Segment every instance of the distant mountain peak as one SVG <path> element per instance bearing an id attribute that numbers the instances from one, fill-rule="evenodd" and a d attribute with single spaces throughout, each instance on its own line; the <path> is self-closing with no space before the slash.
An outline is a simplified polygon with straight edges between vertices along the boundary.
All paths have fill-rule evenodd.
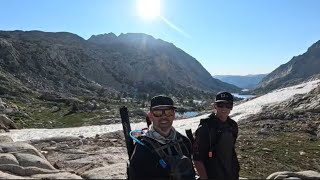
<path id="1" fill-rule="evenodd" d="M 106 34 L 92 35 L 88 40 L 89 42 L 100 43 L 98 44 L 112 43 L 116 41 L 117 41 L 117 36 L 113 33 L 104 33 Z"/>
<path id="2" fill-rule="evenodd" d="M 320 40 L 318 41 L 308 48 L 307 52 L 310 51 L 308 52 L 313 51 L 320 51 Z"/>
<path id="3" fill-rule="evenodd" d="M 152 36 L 144 33 L 122 33 L 118 36 L 121 38 L 122 37 L 128 37 L 141 38 L 145 38 L 156 39 Z"/>
<path id="4" fill-rule="evenodd" d="M 248 89 L 252 89 L 256 87 L 259 83 L 267 74 L 250 74 L 248 75 L 217 75 L 213 76 L 213 77 L 218 79 L 224 82 L 235 85 L 241 88 Z"/>

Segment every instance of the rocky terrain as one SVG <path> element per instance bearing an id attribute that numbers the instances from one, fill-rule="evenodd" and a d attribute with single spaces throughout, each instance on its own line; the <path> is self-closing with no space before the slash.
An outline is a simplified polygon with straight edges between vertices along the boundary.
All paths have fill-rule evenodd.
<path id="1" fill-rule="evenodd" d="M 296 178 L 304 179 L 309 178 L 320 178 L 320 165 L 319 161 L 320 155 L 320 86 L 306 94 L 298 94 L 283 102 L 264 107 L 262 113 L 255 114 L 246 119 L 239 122 L 239 128 L 240 130 L 236 150 L 240 161 L 241 169 L 240 174 L 242 178 L 257 179 L 262 179 L 266 178 L 271 179 Z M 98 134 L 94 137 L 74 137 L 54 138 L 39 140 L 34 140 L 27 142 L 35 147 L 38 151 L 37 156 L 46 159 L 52 166 L 47 164 L 45 167 L 50 168 L 50 171 L 42 171 L 26 170 L 30 165 L 25 167 L 21 162 L 19 166 L 24 167 L 24 174 L 20 172 L 16 173 L 16 169 L 12 170 L 12 167 L 3 166 L 1 170 L 0 177 L 10 178 L 29 177 L 49 178 L 58 176 L 68 178 L 101 179 L 105 178 L 122 179 L 126 177 L 126 170 L 127 155 L 122 130 L 117 132 L 104 134 Z M 14 153 L 9 151 L 8 145 L 1 144 L 2 154 L 2 158 L 13 159 L 12 154 L 19 161 L 20 156 Z"/>
<path id="2" fill-rule="evenodd" d="M 6 139 L 1 135 L 1 153 L 0 178 L 11 179 L 29 178 L 46 179 L 104 179 L 122 179 L 126 178 L 126 169 L 127 155 L 122 132 L 118 132 L 99 135 L 93 138 L 77 137 L 54 138 L 28 142 L 34 146 L 24 143 L 12 143 L 10 139 Z M 319 140 L 310 141 L 305 137 L 293 136 L 289 137 L 283 134 L 271 133 L 261 133 L 258 128 L 252 128 L 250 132 L 245 126 L 240 126 L 240 134 L 237 145 L 237 149 L 241 167 L 241 178 L 258 179 L 266 178 L 270 179 L 297 178 L 307 179 L 312 178 L 320 178 L 319 160 Z M 283 140 L 290 140 L 283 146 Z"/>
<path id="3" fill-rule="evenodd" d="M 0 178 L 3 179 L 64 179 L 81 179 L 81 177 L 69 172 L 62 170 L 57 169 L 51 165 L 41 153 L 31 145 L 26 143 L 20 142 L 13 142 L 12 139 L 6 136 L 0 136 Z"/>
<path id="4" fill-rule="evenodd" d="M 295 171 L 312 170 L 320 172 L 320 94 L 320 85 L 319 87 L 306 94 L 297 94 L 288 100 L 278 104 L 274 104 L 264 107 L 261 113 L 255 114 L 244 120 L 239 122 L 240 134 L 238 141 L 238 147 L 237 151 L 240 159 L 242 176 L 254 178 L 265 178 L 269 174 L 276 171 Z"/>

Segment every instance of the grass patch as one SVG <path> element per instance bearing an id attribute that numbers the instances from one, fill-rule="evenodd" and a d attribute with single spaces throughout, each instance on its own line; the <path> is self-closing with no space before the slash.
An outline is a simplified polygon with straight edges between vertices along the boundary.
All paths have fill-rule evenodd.
<path id="1" fill-rule="evenodd" d="M 282 171 L 298 171 L 309 170 L 320 171 L 320 163 L 319 159 L 320 155 L 320 140 L 311 140 L 308 134 L 289 132 L 276 132 L 271 135 L 265 136 L 259 136 L 252 133 L 244 132 L 246 133 L 241 133 L 237 143 L 237 153 L 239 157 L 240 166 L 241 166 L 240 176 L 251 179 L 258 179 L 267 178 L 267 176 L 275 172 Z M 257 128 L 254 132 L 258 132 Z"/>

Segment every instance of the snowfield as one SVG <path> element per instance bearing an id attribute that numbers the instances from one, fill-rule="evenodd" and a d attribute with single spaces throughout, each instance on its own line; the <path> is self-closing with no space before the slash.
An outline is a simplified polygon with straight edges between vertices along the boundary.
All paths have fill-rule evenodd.
<path id="1" fill-rule="evenodd" d="M 234 120 L 238 121 L 245 118 L 249 115 L 258 113 L 264 105 L 274 104 L 282 102 L 290 98 L 296 94 L 304 94 L 309 92 L 313 89 L 320 85 L 320 80 L 314 80 L 294 86 L 289 87 L 276 90 L 269 93 L 246 102 L 240 104 L 234 107 L 230 115 Z M 72 136 L 77 137 L 81 135 L 85 137 L 91 137 L 100 134 L 122 130 L 122 124 L 110 124 L 112 125 L 107 125 L 87 126 L 71 128 L 47 129 L 30 129 L 12 130 L 9 132 L 0 134 L 9 136 L 15 141 L 25 141 L 38 139 L 42 139 L 54 137 L 59 137 Z M 192 118 L 179 120 L 174 121 L 173 125 L 177 130 L 183 134 L 185 134 L 185 129 L 192 129 L 192 131 L 195 131 L 201 118 L 207 117 L 208 114 Z M 146 127 L 146 123 L 143 122 L 139 123 L 130 124 L 132 129 L 140 129 Z"/>

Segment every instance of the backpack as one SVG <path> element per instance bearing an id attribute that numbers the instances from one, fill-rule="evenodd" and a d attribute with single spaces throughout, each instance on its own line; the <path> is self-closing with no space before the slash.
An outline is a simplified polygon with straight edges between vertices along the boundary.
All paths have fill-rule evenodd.
<path id="1" fill-rule="evenodd" d="M 238 127 L 236 123 L 232 120 L 228 118 L 226 122 L 227 122 L 228 126 L 227 128 L 221 128 L 218 122 L 214 119 L 211 118 L 215 118 L 210 115 L 209 118 L 203 119 L 200 120 L 200 124 L 198 124 L 205 127 L 208 129 L 209 139 L 209 151 L 208 153 L 210 158 L 210 152 L 213 153 L 215 152 L 215 146 L 219 141 L 222 133 L 226 131 L 230 131 L 231 132 L 234 139 L 234 141 L 235 143 L 238 135 Z M 212 155 L 213 157 L 213 154 Z"/>
<path id="2" fill-rule="evenodd" d="M 160 165 L 164 168 L 167 169 L 170 177 L 170 179 L 178 180 L 185 179 L 195 179 L 195 174 L 192 161 L 188 156 L 191 155 L 186 145 L 184 144 L 183 139 L 181 135 L 179 135 L 177 141 L 169 143 L 165 145 L 161 145 L 156 141 L 152 139 L 145 137 L 143 137 L 144 143 L 145 141 L 147 145 L 152 152 L 154 154 L 158 156 L 160 160 L 159 161 Z M 182 148 L 183 149 L 189 154 L 185 155 L 184 156 Z M 173 155 L 172 148 L 174 148 L 176 155 Z"/>
<path id="3" fill-rule="evenodd" d="M 216 146 L 218 143 L 222 134 L 227 131 L 231 132 L 235 143 L 238 135 L 238 127 L 237 123 L 229 118 L 226 120 L 227 126 L 222 128 L 217 120 L 215 118 L 213 113 L 212 115 L 205 119 L 201 119 L 200 122 L 199 127 L 201 126 L 205 127 L 208 131 L 209 137 L 209 144 L 208 161 L 214 160 L 214 159 L 215 155 L 215 150 Z M 233 153 L 233 164 L 235 169 L 232 170 L 232 175 L 233 173 L 234 177 L 238 178 L 238 176 L 240 168 L 238 160 L 236 156 L 236 153 L 234 148 Z M 224 174 L 229 174 L 223 165 L 222 160 L 218 157 L 215 158 L 215 159 L 219 161 L 220 162 L 218 163 L 222 165 L 221 167 L 224 172 Z"/>

